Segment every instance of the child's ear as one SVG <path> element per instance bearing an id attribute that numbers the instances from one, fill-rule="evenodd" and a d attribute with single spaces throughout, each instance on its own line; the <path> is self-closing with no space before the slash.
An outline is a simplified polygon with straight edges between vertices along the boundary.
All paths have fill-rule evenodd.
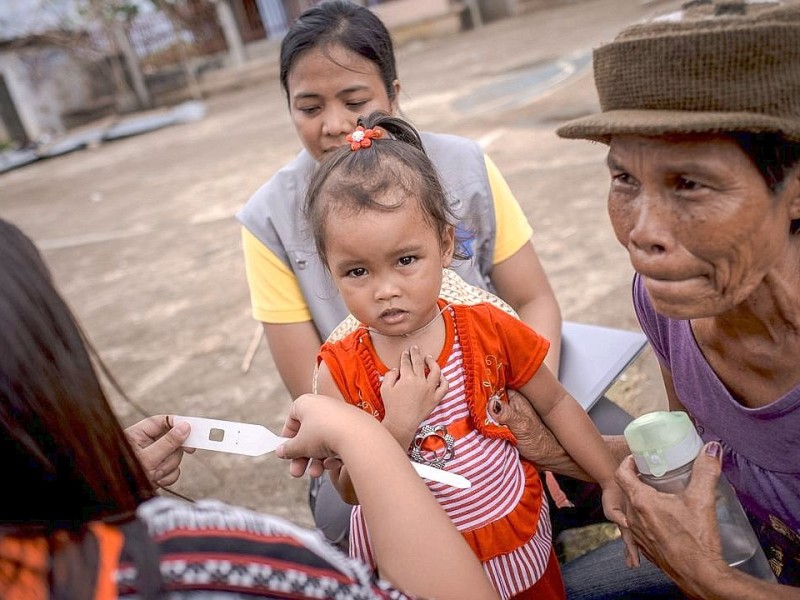
<path id="1" fill-rule="evenodd" d="M 455 241 L 455 229 L 452 225 L 448 225 L 445 230 L 443 235 L 441 247 L 442 249 L 442 265 L 445 269 L 450 266 L 453 260 Z"/>

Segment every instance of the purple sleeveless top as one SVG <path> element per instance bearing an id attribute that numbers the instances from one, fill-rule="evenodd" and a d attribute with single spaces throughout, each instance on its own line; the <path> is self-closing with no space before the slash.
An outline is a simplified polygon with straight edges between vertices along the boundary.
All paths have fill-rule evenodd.
<path id="1" fill-rule="evenodd" d="M 633 299 L 639 322 L 662 366 L 670 371 L 678 398 L 690 415 L 704 441 L 720 441 L 724 451 L 723 470 L 737 492 L 779 581 L 786 585 L 800 586 L 800 385 L 766 406 L 753 409 L 744 407 L 735 400 L 707 362 L 696 342 L 688 320 L 672 320 L 656 313 L 638 274 L 633 281 Z"/>

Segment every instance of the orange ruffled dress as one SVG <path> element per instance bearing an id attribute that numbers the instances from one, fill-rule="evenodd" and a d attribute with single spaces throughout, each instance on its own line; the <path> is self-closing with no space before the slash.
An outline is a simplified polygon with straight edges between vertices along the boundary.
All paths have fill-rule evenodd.
<path id="1" fill-rule="evenodd" d="M 518 455 L 513 434 L 494 420 L 488 409 L 490 400 L 496 397 L 506 401 L 505 390 L 517 388 L 529 381 L 541 365 L 550 344 L 522 322 L 490 304 L 448 305 L 440 299 L 446 326 L 446 341 L 437 360 L 449 385 L 447 395 L 421 425 L 443 426 L 454 439 L 454 455 L 443 468 L 468 478 L 473 485 L 465 491 L 428 480 L 429 487 L 482 563 L 486 572 L 502 597 L 565 598 L 564 589 L 552 546 L 550 521 L 542 483 L 535 468 Z M 368 330 L 360 328 L 339 341 L 323 345 L 318 360 L 324 361 L 337 385 L 348 402 L 382 420 L 386 414 L 379 393 L 382 377 L 388 370 L 376 354 Z M 375 565 L 369 535 L 358 505 L 351 517 L 350 555 Z M 444 448 L 440 439 L 429 436 L 422 447 L 424 455 Z"/>

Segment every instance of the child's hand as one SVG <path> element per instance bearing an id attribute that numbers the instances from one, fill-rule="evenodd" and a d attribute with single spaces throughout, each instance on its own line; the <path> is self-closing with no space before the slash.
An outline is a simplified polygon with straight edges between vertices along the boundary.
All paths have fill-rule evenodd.
<path id="1" fill-rule="evenodd" d="M 605 515 L 609 520 L 615 523 L 619 527 L 626 549 L 626 563 L 630 568 L 638 567 L 640 563 L 639 550 L 630 531 L 625 513 L 625 497 L 621 489 L 616 482 L 613 481 L 603 484 L 602 503 Z"/>
<path id="2" fill-rule="evenodd" d="M 444 397 L 448 388 L 447 380 L 442 376 L 440 367 L 430 355 L 423 358 L 417 346 L 412 346 L 409 351 L 404 351 L 401 357 L 399 369 L 391 369 L 385 376 L 380 390 L 386 412 L 383 423 L 401 442 L 410 441 L 419 426 Z"/>

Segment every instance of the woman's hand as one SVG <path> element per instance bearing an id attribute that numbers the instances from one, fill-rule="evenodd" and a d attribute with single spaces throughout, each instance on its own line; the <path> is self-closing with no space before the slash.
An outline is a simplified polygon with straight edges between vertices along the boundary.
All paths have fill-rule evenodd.
<path id="1" fill-rule="evenodd" d="M 497 422 L 508 427 L 517 439 L 517 447 L 522 457 L 533 463 L 539 468 L 589 481 L 593 481 L 581 468 L 576 465 L 541 419 L 525 397 L 515 390 L 507 390 L 509 402 L 494 401 L 489 409 Z"/>
<path id="2" fill-rule="evenodd" d="M 648 558 L 670 575 L 683 590 L 693 596 L 705 597 L 703 581 L 724 576 L 729 567 L 723 560 L 716 511 L 715 488 L 721 472 L 719 455 L 721 451 L 717 442 L 708 443 L 695 461 L 689 485 L 680 494 L 668 494 L 660 492 L 640 481 L 633 459 L 629 455 L 621 464 L 616 475 L 616 480 L 627 498 L 627 521 L 636 543 Z"/>
<path id="3" fill-rule="evenodd" d="M 384 425 L 398 441 L 403 448 L 407 448 L 414 436 L 419 426 L 444 397 L 448 389 L 448 385 L 436 360 L 429 355 L 423 358 L 417 346 L 412 346 L 409 351 L 404 351 L 401 357 L 399 369 L 393 369 L 387 372 L 382 383 L 380 392 L 385 408 Z"/>
<path id="4" fill-rule="evenodd" d="M 354 425 L 360 414 L 373 421 L 372 417 L 361 411 L 336 399 L 324 395 L 304 394 L 296 399 L 290 407 L 281 435 L 291 439 L 275 450 L 278 457 L 291 460 L 289 470 L 292 477 L 302 477 L 308 468 L 309 476 L 320 477 L 325 469 L 340 469 L 342 464 L 338 457 L 337 442 L 339 436 Z M 350 435 L 358 435 L 351 428 Z"/>
<path id="5" fill-rule="evenodd" d="M 182 445 L 190 434 L 190 426 L 186 423 L 180 423 L 172 428 L 166 415 L 157 415 L 145 419 L 134 424 L 125 429 L 125 434 L 137 455 L 149 478 L 155 484 L 163 486 L 171 485 L 177 481 L 180 475 L 180 465 L 184 452 L 192 453 L 195 449 L 184 449 Z"/>

